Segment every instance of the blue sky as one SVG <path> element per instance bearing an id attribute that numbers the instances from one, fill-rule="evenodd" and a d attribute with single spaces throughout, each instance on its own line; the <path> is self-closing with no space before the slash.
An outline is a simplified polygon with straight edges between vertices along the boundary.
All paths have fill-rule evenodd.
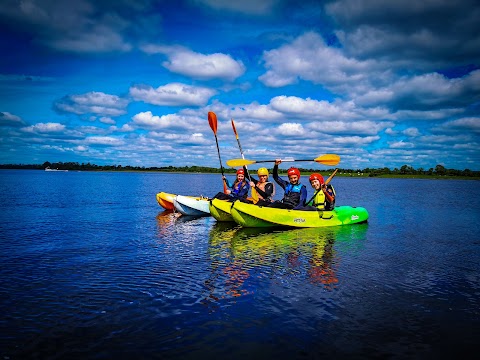
<path id="1" fill-rule="evenodd" d="M 217 134 L 223 163 L 241 155 L 229 120 L 233 118 L 247 159 L 256 160 L 282 158 L 311 159 L 332 152 L 341 156 L 340 167 L 356 169 L 410 166 L 428 169 L 440 164 L 448 168 L 480 170 L 480 6 L 478 1 L 418 0 L 391 1 L 373 0 L 306 1 L 268 0 L 186 0 L 182 1 L 142 0 L 79 0 L 72 2 L 45 0 L 3 0 L 0 14 L 0 163 L 88 162 L 100 165 L 165 166 L 219 166 L 214 134 L 207 123 L 208 111 L 216 112 L 219 121 Z"/>

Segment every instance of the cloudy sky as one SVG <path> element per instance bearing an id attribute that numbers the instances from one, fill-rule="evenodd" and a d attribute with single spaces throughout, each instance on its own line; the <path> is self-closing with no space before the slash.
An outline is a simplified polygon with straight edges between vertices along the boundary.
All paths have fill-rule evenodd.
<path id="1" fill-rule="evenodd" d="M 274 0 L 78 0 L 71 2 L 48 0 L 2 0 L 0 14 L 0 163 L 88 162 L 100 165 L 165 166 L 219 166 L 214 134 L 207 123 L 208 111 L 216 112 L 219 121 L 217 134 L 223 163 L 241 155 L 229 120 L 234 119 L 246 159 L 256 160 L 282 158 L 310 159 L 332 152 L 341 156 L 340 167 L 356 169 L 409 166 L 428 169 L 440 164 L 448 168 L 480 170 L 480 6 L 477 0 L 405 0 L 401 1 L 369 0 L 308 1 Z"/>

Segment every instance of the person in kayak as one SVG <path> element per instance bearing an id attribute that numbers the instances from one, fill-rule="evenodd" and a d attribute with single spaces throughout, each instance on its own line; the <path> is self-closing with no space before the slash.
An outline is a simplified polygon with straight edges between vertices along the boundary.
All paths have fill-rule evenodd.
<path id="1" fill-rule="evenodd" d="M 238 169 L 236 173 L 236 179 L 232 185 L 229 181 L 224 175 L 223 180 L 225 181 L 228 188 L 226 194 L 222 192 L 217 193 L 214 197 L 215 198 L 223 200 L 227 200 L 234 201 L 238 199 L 246 199 L 250 188 L 250 184 L 245 178 L 245 171 L 242 169 Z"/>
<path id="2" fill-rule="evenodd" d="M 311 199 L 307 201 L 307 205 L 300 210 L 314 211 L 321 210 L 333 210 L 335 203 L 335 190 L 331 184 L 325 185 L 324 179 L 322 175 L 318 173 L 312 173 L 309 178 L 310 183 L 315 192 Z"/>
<path id="3" fill-rule="evenodd" d="M 305 202 L 307 195 L 307 191 L 305 186 L 299 183 L 300 176 L 300 172 L 297 168 L 291 167 L 287 173 L 289 182 L 282 179 L 278 176 L 278 166 L 281 162 L 281 159 L 276 159 L 275 164 L 273 170 L 273 177 L 276 182 L 283 188 L 285 192 L 284 196 L 282 200 L 277 200 L 267 206 L 272 207 L 290 209 L 297 209 L 305 206 Z"/>
<path id="4" fill-rule="evenodd" d="M 250 176 L 244 167 L 245 172 L 247 180 L 251 180 L 249 184 L 252 189 L 252 192 L 256 190 L 258 201 L 253 203 L 259 206 L 267 206 L 273 202 L 273 197 L 275 193 L 275 188 L 274 183 L 268 181 L 268 176 L 269 174 L 267 169 L 263 167 L 258 169 L 257 173 L 259 178 L 259 181 Z"/>

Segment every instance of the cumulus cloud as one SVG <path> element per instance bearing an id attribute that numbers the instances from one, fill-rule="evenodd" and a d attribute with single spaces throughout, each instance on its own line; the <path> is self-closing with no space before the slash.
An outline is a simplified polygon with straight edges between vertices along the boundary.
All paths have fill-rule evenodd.
<path id="1" fill-rule="evenodd" d="M 50 123 L 38 123 L 34 125 L 22 128 L 21 130 L 25 132 L 32 133 L 44 134 L 49 133 L 57 133 L 64 132 L 66 128 L 66 126 L 62 124 L 58 123 L 52 123 L 48 122 Z"/>
<path id="2" fill-rule="evenodd" d="M 300 79 L 310 81 L 316 84 L 324 84 L 332 87 L 338 84 L 351 84 L 360 82 L 368 78 L 368 74 L 367 70 L 375 64 L 372 60 L 364 61 L 360 61 L 353 58 L 349 58 L 342 54 L 340 49 L 327 46 L 321 36 L 314 32 L 308 32 L 295 39 L 292 43 L 286 44 L 279 48 L 263 52 L 263 58 L 267 72 L 259 77 L 259 80 L 269 87 L 280 87 L 296 83 Z"/>
<path id="3" fill-rule="evenodd" d="M 70 95 L 63 98 L 56 102 L 54 106 L 57 111 L 73 113 L 79 115 L 92 113 L 107 116 L 118 116 L 126 113 L 126 108 L 128 104 L 128 100 L 122 98 L 115 95 L 111 95 L 100 92 L 89 92 L 89 93 L 77 95 Z"/>
<path id="4" fill-rule="evenodd" d="M 276 132 L 276 133 L 280 135 L 289 137 L 292 136 L 303 136 L 305 135 L 305 131 L 302 125 L 297 123 L 284 123 L 279 126 Z"/>
<path id="5" fill-rule="evenodd" d="M 242 61 L 233 59 L 230 55 L 219 53 L 209 54 L 207 55 L 194 52 L 186 48 L 179 46 L 165 46 L 147 45 L 142 47 L 143 51 L 149 54 L 154 54 L 158 53 L 168 56 L 168 61 L 163 61 L 162 65 L 170 71 L 197 79 L 209 80 L 212 79 L 219 79 L 232 81 L 241 76 L 246 70 Z"/>
<path id="6" fill-rule="evenodd" d="M 412 128 L 408 128 L 401 132 L 404 134 L 408 136 L 409 137 L 416 137 L 420 135 L 420 133 L 418 129 L 413 127 Z"/>
<path id="7" fill-rule="evenodd" d="M 132 117 L 133 123 L 137 128 L 143 128 L 152 130 L 171 129 L 187 129 L 191 130 L 193 126 L 196 122 L 196 119 L 184 117 L 174 114 L 165 115 L 161 116 L 153 115 L 151 111 L 144 112 L 140 112 Z"/>
<path id="8" fill-rule="evenodd" d="M 130 88 L 130 95 L 136 100 L 151 104 L 165 106 L 201 106 L 206 104 L 212 96 L 216 94 L 216 91 L 212 89 L 204 87 L 199 87 L 178 83 L 171 83 L 155 89 L 149 86 L 134 86 Z"/>

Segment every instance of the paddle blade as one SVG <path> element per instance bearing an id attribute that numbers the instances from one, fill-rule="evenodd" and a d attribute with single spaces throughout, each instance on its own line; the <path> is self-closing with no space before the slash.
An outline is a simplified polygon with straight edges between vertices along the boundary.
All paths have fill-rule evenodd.
<path id="1" fill-rule="evenodd" d="M 231 120 L 232 127 L 235 135 L 238 140 L 238 133 L 237 133 L 233 118 Z"/>
<path id="2" fill-rule="evenodd" d="M 332 166 L 336 166 L 340 161 L 340 156 L 339 156 L 335 154 L 327 154 L 320 156 L 315 159 L 314 160 L 314 161 L 325 165 Z"/>
<path id="3" fill-rule="evenodd" d="M 230 159 L 232 160 L 227 160 L 226 164 L 231 167 L 241 167 L 249 165 L 254 164 L 257 162 L 253 160 L 241 159 Z"/>
<path id="4" fill-rule="evenodd" d="M 215 135 L 216 135 L 217 131 L 217 125 L 218 123 L 216 114 L 213 112 L 208 112 L 208 121 L 211 128 Z"/>

